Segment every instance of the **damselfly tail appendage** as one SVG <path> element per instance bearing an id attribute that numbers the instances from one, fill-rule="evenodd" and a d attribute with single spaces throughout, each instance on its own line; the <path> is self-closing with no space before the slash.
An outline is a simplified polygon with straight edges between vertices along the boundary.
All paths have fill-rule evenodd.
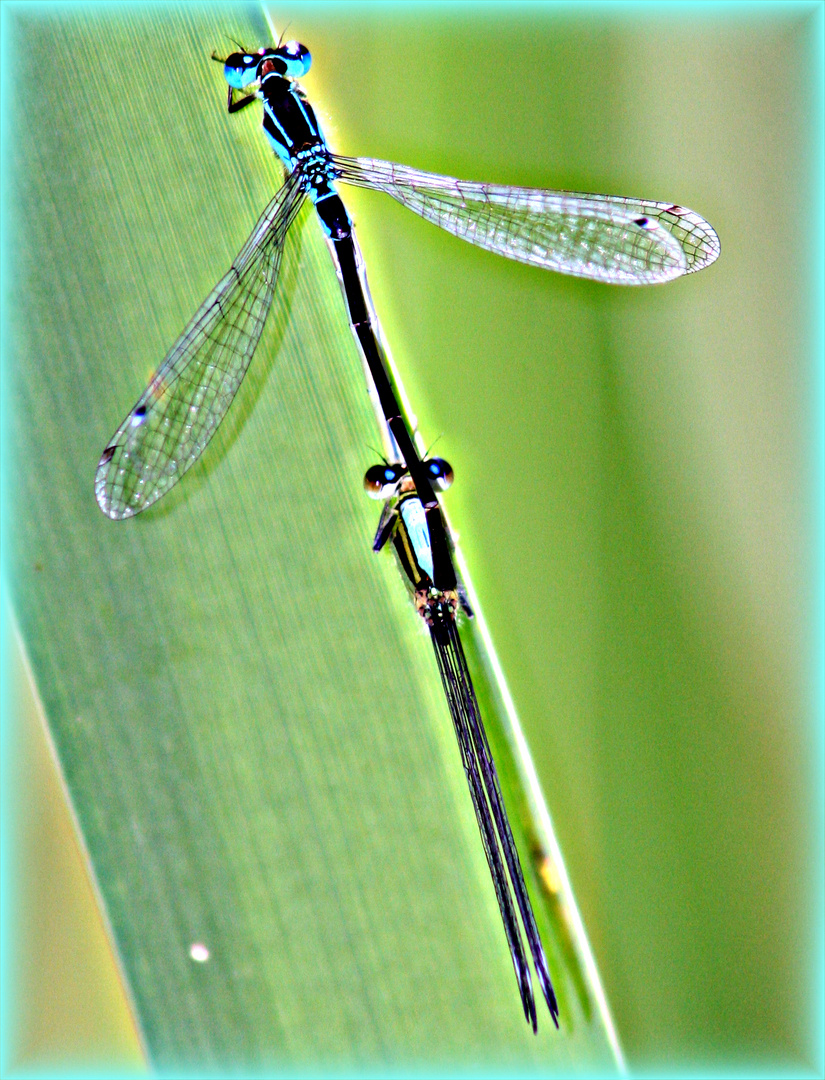
<path id="1" fill-rule="evenodd" d="M 536 1031 L 537 1019 L 530 971 L 513 902 L 515 898 L 539 983 L 554 1022 L 558 1028 L 558 1007 L 549 972 L 547 961 L 536 924 L 511 828 L 506 813 L 498 779 L 452 608 L 448 605 L 434 606 L 432 622 L 428 620 L 433 647 L 456 734 L 477 820 L 514 966 L 526 1019 Z"/>

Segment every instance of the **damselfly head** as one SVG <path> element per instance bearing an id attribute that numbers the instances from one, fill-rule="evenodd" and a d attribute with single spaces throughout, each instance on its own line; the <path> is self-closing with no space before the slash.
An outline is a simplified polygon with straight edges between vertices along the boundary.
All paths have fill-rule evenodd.
<path id="1" fill-rule="evenodd" d="M 364 480 L 365 489 L 372 499 L 387 500 L 407 490 L 414 490 L 407 468 L 400 464 L 384 463 L 370 467 L 365 475 Z M 452 467 L 444 458 L 431 458 L 424 461 L 423 464 L 433 488 L 437 491 L 443 491 L 450 487 L 454 478 Z"/>
<path id="2" fill-rule="evenodd" d="M 224 60 L 224 75 L 230 86 L 239 90 L 246 88 L 259 80 L 263 74 L 271 72 L 283 78 L 300 78 L 308 72 L 311 65 L 311 55 L 308 49 L 297 41 L 289 41 L 276 48 L 268 47 L 252 52 L 235 52 Z"/>
<path id="3" fill-rule="evenodd" d="M 371 466 L 367 471 L 364 478 L 364 486 L 368 495 L 375 500 L 387 500 L 396 494 L 400 482 L 407 473 L 406 467 L 399 464 L 384 464 Z"/>

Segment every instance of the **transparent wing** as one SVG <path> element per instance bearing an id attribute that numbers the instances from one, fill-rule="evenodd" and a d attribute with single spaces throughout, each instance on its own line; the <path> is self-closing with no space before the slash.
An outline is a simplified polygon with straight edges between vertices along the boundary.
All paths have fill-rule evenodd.
<path id="1" fill-rule="evenodd" d="M 466 182 L 375 159 L 334 156 L 334 162 L 344 182 L 385 192 L 414 212 L 455 235 L 503 256 L 567 274 L 620 284 L 654 284 L 702 269 L 717 259 L 721 248 L 714 229 L 701 216 L 681 206 L 637 199 Z"/>
<path id="2" fill-rule="evenodd" d="M 159 367 L 148 386 L 104 450 L 95 475 L 95 494 L 101 510 L 112 519 L 123 519 L 142 511 L 166 493 L 199 457 L 227 411 L 249 365 L 271 305 L 286 233 L 301 205 L 304 193 L 292 175 L 264 210 L 253 231 L 227 273 L 207 297 Z"/>

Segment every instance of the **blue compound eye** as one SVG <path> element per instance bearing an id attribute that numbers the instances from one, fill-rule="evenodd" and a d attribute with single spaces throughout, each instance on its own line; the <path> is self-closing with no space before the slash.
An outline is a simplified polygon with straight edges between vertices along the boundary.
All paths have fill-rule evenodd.
<path id="1" fill-rule="evenodd" d="M 277 52 L 286 67 L 285 75 L 290 78 L 301 78 L 309 71 L 312 60 L 310 51 L 302 44 L 296 41 L 289 41 L 278 48 Z"/>
<path id="2" fill-rule="evenodd" d="M 233 53 L 224 60 L 224 75 L 229 85 L 234 88 L 240 90 L 256 81 L 256 72 L 261 56 L 245 53 Z"/>
<path id="3" fill-rule="evenodd" d="M 424 463 L 429 477 L 435 490 L 439 491 L 443 491 L 450 487 L 453 483 L 454 475 L 452 468 L 446 460 L 441 458 L 431 458 Z"/>
<path id="4" fill-rule="evenodd" d="M 376 499 L 388 499 L 394 494 L 398 484 L 407 471 L 403 465 L 382 464 L 370 467 L 365 475 L 364 480 L 365 490 L 370 497 Z"/>

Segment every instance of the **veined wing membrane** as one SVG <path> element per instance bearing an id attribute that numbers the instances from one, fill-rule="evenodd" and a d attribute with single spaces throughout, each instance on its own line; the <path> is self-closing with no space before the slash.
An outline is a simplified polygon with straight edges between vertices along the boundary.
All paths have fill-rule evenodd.
<path id="1" fill-rule="evenodd" d="M 246 372 L 261 335 L 272 300 L 287 231 L 300 208 L 304 194 L 294 173 L 268 204 L 232 266 L 208 296 L 162 362 L 148 386 L 104 450 L 95 477 L 95 494 L 102 511 L 113 519 L 123 519 L 140 512 L 165 494 L 199 457 L 224 416 Z"/>
<path id="2" fill-rule="evenodd" d="M 503 186 L 462 181 L 375 159 L 334 156 L 334 162 L 344 182 L 385 192 L 408 208 L 454 235 L 506 257 L 563 273 L 618 284 L 650 284 L 662 282 L 702 269 L 717 259 L 721 248 L 714 229 L 697 213 L 673 204 L 618 197 Z"/>

